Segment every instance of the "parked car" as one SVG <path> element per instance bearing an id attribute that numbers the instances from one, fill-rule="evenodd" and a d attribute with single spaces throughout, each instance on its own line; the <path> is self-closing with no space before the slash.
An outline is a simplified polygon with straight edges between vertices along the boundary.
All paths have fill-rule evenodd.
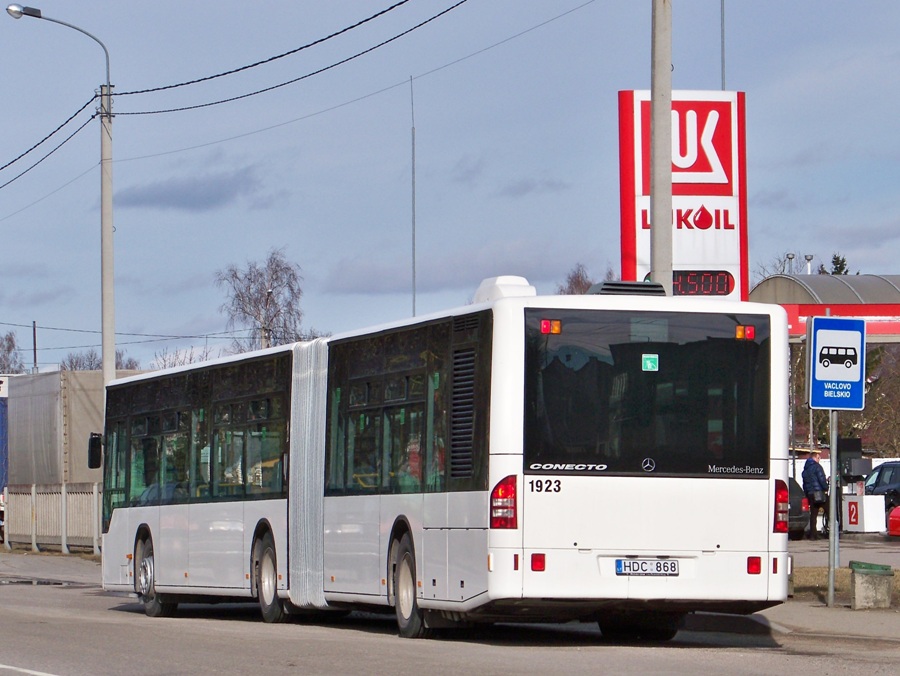
<path id="1" fill-rule="evenodd" d="M 866 495 L 883 495 L 885 500 L 886 524 L 888 523 L 891 511 L 896 507 L 900 506 L 900 461 L 892 461 L 883 463 L 877 467 L 865 478 L 864 490 Z"/>
<path id="2" fill-rule="evenodd" d="M 809 526 L 809 503 L 799 483 L 794 479 L 789 477 L 789 527 L 788 534 L 790 539 L 802 539 Z"/>

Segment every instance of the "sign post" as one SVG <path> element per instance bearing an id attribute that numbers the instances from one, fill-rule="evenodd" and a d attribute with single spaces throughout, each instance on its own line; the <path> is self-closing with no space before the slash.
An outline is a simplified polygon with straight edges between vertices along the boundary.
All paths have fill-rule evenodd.
<path id="1" fill-rule="evenodd" d="M 811 409 L 829 409 L 829 415 L 831 463 L 829 501 L 829 534 L 828 607 L 834 606 L 834 574 L 837 562 L 837 467 L 839 463 L 837 444 L 838 431 L 837 420 L 837 410 L 859 411 L 864 409 L 865 389 L 865 320 L 830 317 L 813 317 L 808 323 L 808 352 L 807 367 L 808 401 Z"/>

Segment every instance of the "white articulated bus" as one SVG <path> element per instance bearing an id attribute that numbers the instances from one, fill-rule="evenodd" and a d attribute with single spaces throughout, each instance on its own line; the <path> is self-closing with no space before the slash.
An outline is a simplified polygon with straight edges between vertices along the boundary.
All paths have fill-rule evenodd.
<path id="1" fill-rule="evenodd" d="M 502 277 L 484 281 L 471 306 L 374 328 L 114 381 L 107 389 L 102 560 L 104 588 L 137 593 L 149 615 L 170 615 L 185 600 L 257 599 L 268 622 L 299 611 L 394 608 L 401 636 L 420 638 L 436 628 L 495 621 L 592 621 L 605 633 L 671 639 L 685 615 L 696 610 L 750 613 L 785 601 L 787 590 L 787 396 L 788 350 L 785 312 L 774 305 L 638 295 L 538 296 L 523 278 Z"/>

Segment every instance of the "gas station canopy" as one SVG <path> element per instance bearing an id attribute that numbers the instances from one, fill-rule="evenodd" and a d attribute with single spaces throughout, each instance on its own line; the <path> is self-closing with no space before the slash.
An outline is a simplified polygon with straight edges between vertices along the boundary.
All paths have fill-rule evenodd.
<path id="1" fill-rule="evenodd" d="M 867 342 L 900 342 L 900 275 L 831 275 L 827 274 L 793 275 L 778 274 L 768 277 L 758 284 L 749 294 L 749 301 L 775 303 L 783 306 L 787 312 L 790 339 L 794 343 L 806 336 L 808 317 L 827 316 L 865 319 Z"/>

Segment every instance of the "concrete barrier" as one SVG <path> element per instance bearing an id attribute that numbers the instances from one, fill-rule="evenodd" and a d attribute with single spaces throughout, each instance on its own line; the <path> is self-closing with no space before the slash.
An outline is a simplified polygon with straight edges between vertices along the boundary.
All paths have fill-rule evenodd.
<path id="1" fill-rule="evenodd" d="M 851 610 L 878 608 L 890 608 L 892 601 L 893 571 L 890 565 L 875 564 L 856 561 L 850 561 L 851 577 Z"/>

